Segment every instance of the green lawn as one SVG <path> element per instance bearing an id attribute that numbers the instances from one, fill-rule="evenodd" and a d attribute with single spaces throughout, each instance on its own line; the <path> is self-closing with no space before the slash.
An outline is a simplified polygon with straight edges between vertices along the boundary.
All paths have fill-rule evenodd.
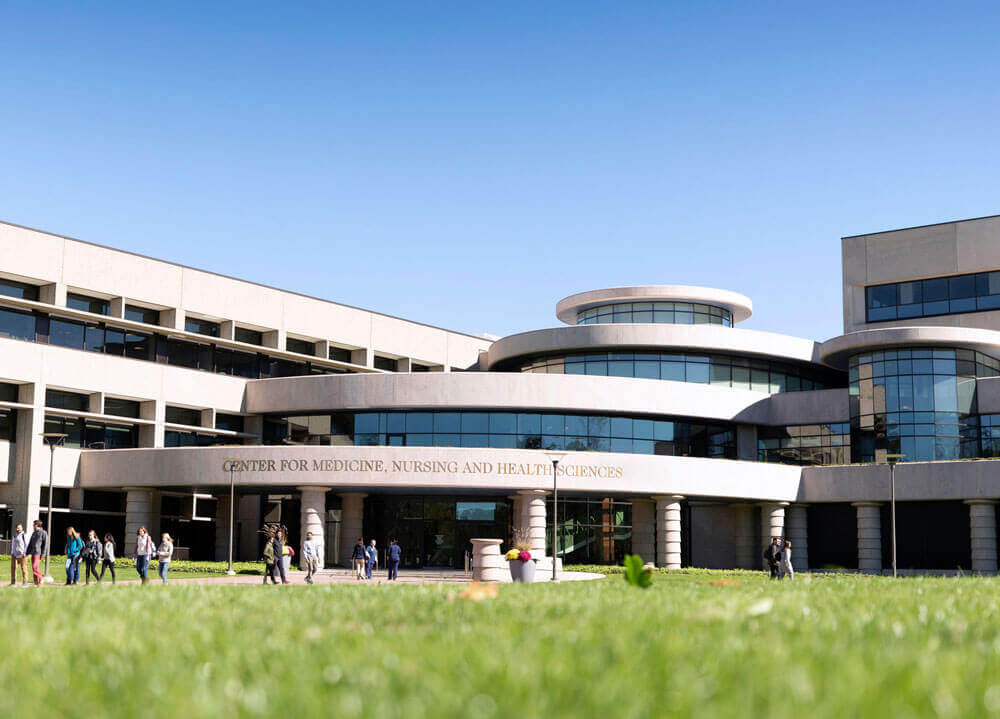
<path id="1" fill-rule="evenodd" d="M 771 582 L 751 573 L 658 572 L 649 591 L 628 587 L 619 575 L 593 582 L 500 586 L 498 598 L 477 602 L 454 598 L 461 586 L 367 585 L 237 587 L 181 585 L 69 591 L 0 590 L 4 650 L 0 663 L 0 683 L 10 715 L 193 717 L 247 716 L 420 717 L 560 717 L 645 718 L 666 716 L 795 718 L 986 716 L 1000 713 L 1000 580 L 981 578 L 888 578 L 845 575 L 800 576 L 792 583 Z"/>

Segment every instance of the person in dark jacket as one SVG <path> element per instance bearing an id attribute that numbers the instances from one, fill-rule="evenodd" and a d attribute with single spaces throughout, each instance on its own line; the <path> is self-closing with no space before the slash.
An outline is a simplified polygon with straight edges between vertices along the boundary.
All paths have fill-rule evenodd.
<path id="1" fill-rule="evenodd" d="M 392 539 L 386 553 L 387 555 L 388 581 L 393 581 L 397 579 L 398 568 L 401 560 L 401 549 L 396 539 Z"/>
<path id="2" fill-rule="evenodd" d="M 82 556 L 85 563 L 85 575 L 86 579 L 85 583 L 89 585 L 91 574 L 95 580 L 99 580 L 97 568 L 102 556 L 102 545 L 95 531 L 90 529 L 82 551 Z"/>
<path id="3" fill-rule="evenodd" d="M 27 553 L 31 558 L 31 563 L 34 583 L 36 586 L 42 584 L 43 576 L 40 567 L 40 557 L 45 554 L 48 544 L 48 534 L 42 527 L 42 522 L 36 519 L 33 523 L 33 532 L 28 542 Z"/>
<path id="4" fill-rule="evenodd" d="M 370 544 L 365 547 L 366 559 L 366 579 L 371 579 L 373 570 L 377 564 L 377 557 L 376 540 L 371 538 Z"/>
<path id="5" fill-rule="evenodd" d="M 354 547 L 351 559 L 353 567 L 355 571 L 356 579 L 361 580 L 365 580 L 365 567 L 367 556 L 363 542 L 363 538 L 358 538 L 356 545 Z"/>
<path id="6" fill-rule="evenodd" d="M 771 579 L 780 578 L 779 569 L 781 554 L 780 538 L 776 537 L 772 537 L 771 544 L 765 550 L 763 555 L 766 567 L 769 569 Z"/>

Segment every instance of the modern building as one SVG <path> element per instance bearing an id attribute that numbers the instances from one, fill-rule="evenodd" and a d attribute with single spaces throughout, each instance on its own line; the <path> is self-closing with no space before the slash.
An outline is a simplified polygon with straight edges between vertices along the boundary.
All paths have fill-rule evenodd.
<path id="1" fill-rule="evenodd" d="M 1000 401 L 1000 216 L 843 238 L 844 335 L 823 342 L 743 329 L 753 303 L 734 291 L 671 285 L 601 289 L 566 297 L 555 308 L 562 325 L 491 340 L 355 308 L 22 227 L 0 223 L 0 453 L 0 532 L 46 514 L 51 476 L 54 534 L 71 524 L 130 538 L 139 526 L 172 533 L 197 558 L 226 557 L 233 515 L 236 557 L 257 559 L 263 522 L 281 521 L 296 540 L 308 529 L 323 539 L 328 564 L 342 562 L 358 537 L 400 540 L 406 566 L 462 566 L 471 537 L 510 538 L 514 529 L 527 529 L 537 552 L 552 556 L 551 513 L 557 511 L 556 555 L 567 563 L 611 563 L 634 551 L 666 567 L 760 567 L 762 546 L 772 535 L 789 538 L 798 567 L 881 570 L 890 564 L 890 465 L 895 460 L 897 562 L 902 570 L 997 570 L 996 503 L 1000 492 Z M 44 433 L 66 434 L 62 445 L 49 449 Z"/>

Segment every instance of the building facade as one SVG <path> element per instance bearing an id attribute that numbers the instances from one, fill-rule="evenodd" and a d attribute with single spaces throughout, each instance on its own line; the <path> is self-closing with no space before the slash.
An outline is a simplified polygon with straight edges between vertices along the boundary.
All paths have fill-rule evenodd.
<path id="1" fill-rule="evenodd" d="M 610 288 L 568 296 L 555 307 L 560 326 L 493 339 L 454 332 L 0 222 L 0 453 L 0 533 L 52 511 L 54 535 L 70 525 L 130 538 L 138 527 L 171 532 L 195 558 L 225 558 L 232 531 L 237 558 L 258 559 L 263 522 L 285 523 L 296 543 L 306 530 L 323 539 L 327 564 L 343 563 L 357 537 L 400 540 L 406 567 L 463 566 L 473 536 L 509 539 L 515 529 L 527 529 L 537 553 L 572 563 L 616 563 L 632 552 L 668 567 L 759 568 L 763 544 L 773 535 L 788 538 L 798 568 L 840 567 L 878 572 L 889 565 L 890 460 L 895 460 L 897 561 L 901 569 L 997 571 L 996 500 L 1000 496 L 1000 387 L 1000 216 L 843 238 L 844 334 L 823 342 L 739 328 L 752 312 L 751 299 L 730 291 L 674 285 Z M 66 435 L 53 450 L 44 435 Z"/>

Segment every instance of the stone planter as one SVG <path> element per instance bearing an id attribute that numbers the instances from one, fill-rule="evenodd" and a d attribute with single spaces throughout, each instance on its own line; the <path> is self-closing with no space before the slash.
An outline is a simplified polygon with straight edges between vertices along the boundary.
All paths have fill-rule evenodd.
<path id="1" fill-rule="evenodd" d="M 535 574 L 535 560 L 522 561 L 518 559 L 508 561 L 511 577 L 514 582 L 533 583 Z"/>

